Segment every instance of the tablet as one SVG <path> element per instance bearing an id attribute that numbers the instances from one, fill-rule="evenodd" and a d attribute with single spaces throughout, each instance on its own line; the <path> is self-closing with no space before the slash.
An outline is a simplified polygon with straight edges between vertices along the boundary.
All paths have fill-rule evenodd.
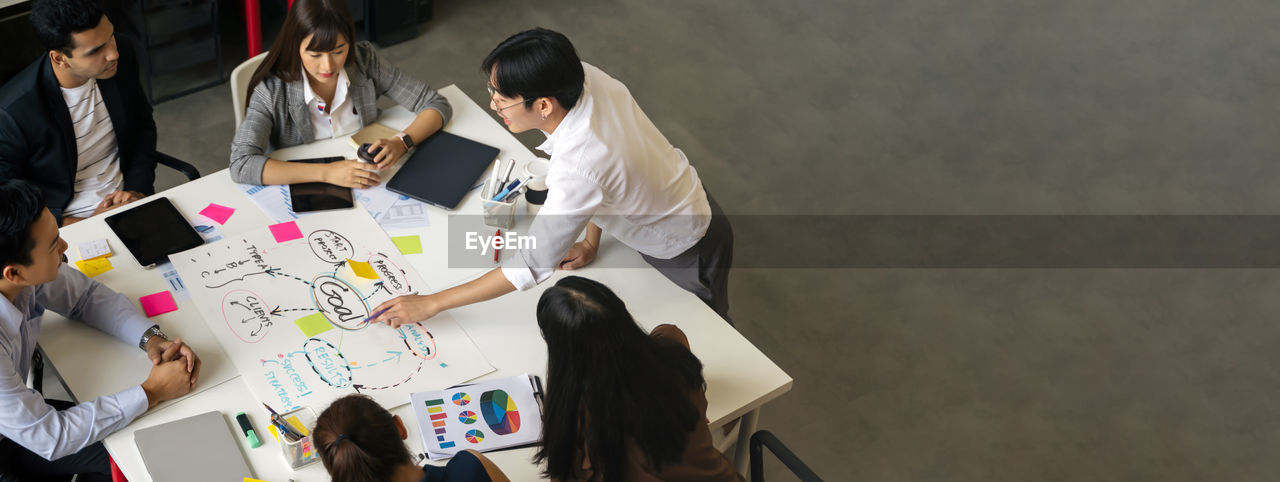
<path id="1" fill-rule="evenodd" d="M 142 267 L 148 268 L 166 260 L 168 255 L 204 245 L 204 241 L 191 225 L 167 198 L 160 196 L 153 196 L 137 202 L 143 204 L 104 218 L 107 224 L 135 258 Z"/>
<path id="2" fill-rule="evenodd" d="M 354 205 L 352 189 L 323 182 L 310 182 L 306 183 L 289 184 L 289 188 L 292 211 L 296 213 L 352 208 Z M 292 160 L 288 162 L 298 162 L 318 164 L 324 164 L 345 160 L 341 157 L 327 157 Z"/>
<path id="3" fill-rule="evenodd" d="M 500 151 L 496 148 L 443 131 L 438 132 L 420 143 L 416 150 L 387 184 L 388 190 L 449 210 L 454 209 L 496 157 Z"/>

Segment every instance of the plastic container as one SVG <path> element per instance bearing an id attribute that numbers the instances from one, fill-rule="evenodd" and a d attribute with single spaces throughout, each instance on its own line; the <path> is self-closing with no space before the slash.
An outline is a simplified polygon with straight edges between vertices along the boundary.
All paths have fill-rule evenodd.
<path id="1" fill-rule="evenodd" d="M 310 436 L 303 437 L 297 441 L 290 441 L 279 433 L 279 440 L 282 452 L 290 467 L 295 470 L 320 460 L 318 449 L 312 444 Z M 296 417 L 303 426 L 307 428 L 308 436 L 315 425 L 317 418 L 316 412 L 308 407 L 304 407 L 280 415 L 287 421 L 290 417 Z"/>
<path id="2" fill-rule="evenodd" d="M 487 180 L 481 191 L 483 204 L 484 224 L 488 226 L 503 229 L 510 229 L 514 226 L 515 218 L 515 208 L 516 202 L 519 196 L 513 196 L 509 202 L 492 201 L 492 199 L 501 189 L 494 190 L 495 186 L 490 186 L 490 182 Z"/>

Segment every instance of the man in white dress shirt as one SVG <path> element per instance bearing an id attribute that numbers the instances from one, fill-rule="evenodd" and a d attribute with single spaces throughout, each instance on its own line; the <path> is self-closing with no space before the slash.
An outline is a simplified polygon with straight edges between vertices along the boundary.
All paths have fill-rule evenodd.
<path id="1" fill-rule="evenodd" d="M 673 282 L 696 295 L 728 321 L 728 274 L 732 260 L 733 230 L 682 151 L 672 146 L 640 108 L 624 85 L 594 66 L 581 62 L 568 38 L 559 33 L 539 28 L 516 34 L 499 44 L 483 62 L 482 70 L 489 73 L 491 106 L 513 133 L 539 128 L 548 138 L 538 148 L 551 156 L 546 182 L 549 194 L 530 231 L 537 248 L 523 249 L 498 268 L 470 282 L 435 294 L 402 296 L 381 304 L 373 312 L 386 311 L 372 321 L 397 325 L 425 320 L 444 310 L 490 299 L 517 290 L 527 290 L 550 277 L 556 269 L 576 269 L 594 260 L 603 230 L 641 253 L 644 259 Z M 585 228 L 585 240 L 575 242 Z"/>
<path id="2" fill-rule="evenodd" d="M 62 262 L 68 244 L 59 237 L 57 224 L 37 187 L 19 179 L 0 182 L 0 316 L 0 420 L 0 482 L 47 479 L 82 474 L 78 480 L 111 480 L 107 454 L 100 441 L 161 401 L 177 398 L 187 393 L 197 380 L 202 362 L 180 339 L 168 340 L 155 324 L 141 316 L 126 297 L 91 279 Z M 141 384 L 79 404 L 47 400 L 26 385 L 26 380 L 46 307 L 73 320 L 80 320 L 146 352 L 152 363 L 149 376 Z M 63 369 L 93 370 L 93 367 L 67 367 Z"/>

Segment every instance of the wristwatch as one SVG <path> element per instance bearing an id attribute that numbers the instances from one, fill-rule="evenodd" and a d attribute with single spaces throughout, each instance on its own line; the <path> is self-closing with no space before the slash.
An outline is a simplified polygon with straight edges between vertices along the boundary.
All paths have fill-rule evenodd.
<path id="1" fill-rule="evenodd" d="M 414 145 L 414 141 L 412 139 L 408 134 L 404 132 L 399 133 L 394 136 L 398 138 L 402 141 L 406 148 L 405 150 L 412 149 Z"/>
<path id="2" fill-rule="evenodd" d="M 170 340 L 161 330 L 158 325 L 154 325 L 149 328 L 143 333 L 139 343 L 139 348 L 145 351 L 147 344 L 152 337 L 157 336 L 165 340 Z"/>

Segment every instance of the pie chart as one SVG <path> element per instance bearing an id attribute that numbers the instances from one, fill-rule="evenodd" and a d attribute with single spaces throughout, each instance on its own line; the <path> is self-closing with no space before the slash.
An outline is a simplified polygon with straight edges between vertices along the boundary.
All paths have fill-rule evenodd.
<path id="1" fill-rule="evenodd" d="M 476 430 L 470 430 L 464 434 L 464 438 L 469 442 L 474 444 L 478 444 L 484 440 L 484 435 L 482 431 Z"/>
<path id="2" fill-rule="evenodd" d="M 470 411 L 464 411 L 458 414 L 458 419 L 464 424 L 472 424 L 476 423 L 477 419 L 477 413 Z"/>
<path id="3" fill-rule="evenodd" d="M 470 403 L 471 399 L 466 393 L 459 392 L 452 396 L 452 402 L 459 406 L 464 406 Z"/>
<path id="4" fill-rule="evenodd" d="M 482 393 L 480 400 L 481 408 L 485 422 L 494 433 L 501 435 L 511 434 L 518 431 L 520 427 L 520 416 L 514 401 L 504 390 L 493 390 Z"/>

